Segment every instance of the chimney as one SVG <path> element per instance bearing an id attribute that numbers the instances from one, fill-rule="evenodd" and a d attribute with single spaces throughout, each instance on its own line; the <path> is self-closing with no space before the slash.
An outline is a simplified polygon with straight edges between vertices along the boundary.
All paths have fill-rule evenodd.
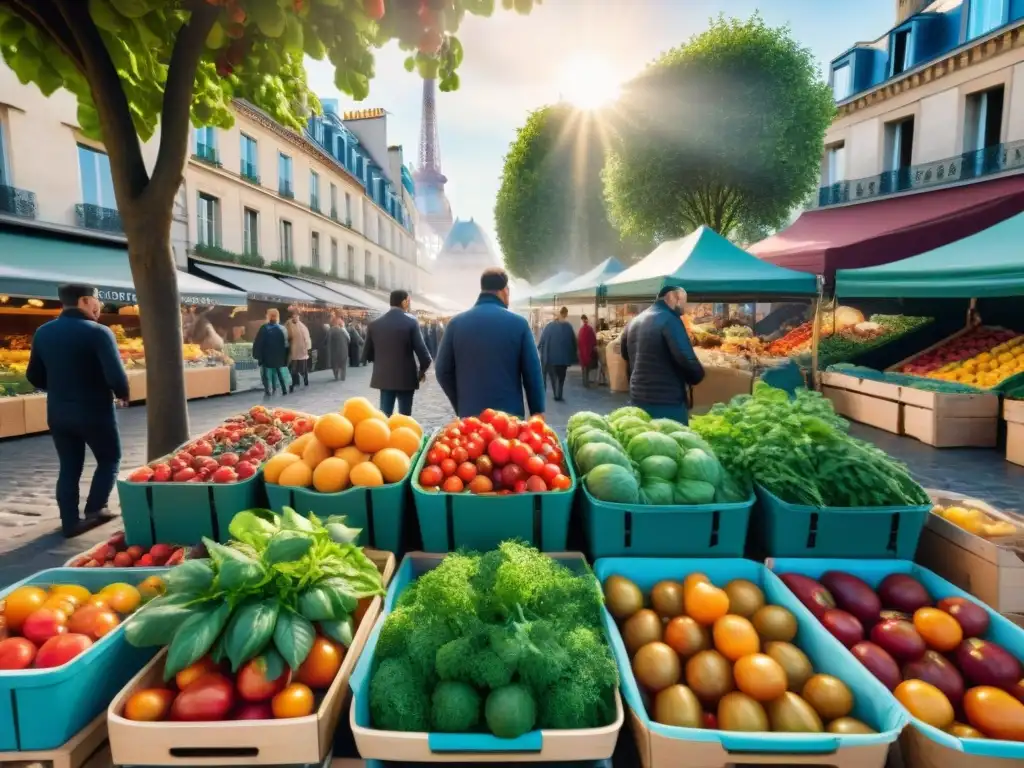
<path id="1" fill-rule="evenodd" d="M 910 17 L 920 12 L 930 4 L 931 0 L 896 0 L 896 25 L 900 24 Z"/>

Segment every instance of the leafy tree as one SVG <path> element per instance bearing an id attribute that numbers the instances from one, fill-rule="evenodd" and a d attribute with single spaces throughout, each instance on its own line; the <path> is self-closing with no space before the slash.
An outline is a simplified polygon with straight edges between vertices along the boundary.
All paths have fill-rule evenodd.
<path id="1" fill-rule="evenodd" d="M 771 28 L 756 14 L 748 20 L 717 18 L 708 30 L 658 58 L 625 88 L 616 115 L 614 137 L 604 179 L 610 218 L 622 234 L 660 240 L 682 236 L 703 224 L 728 237 L 739 224 L 754 228 L 777 225 L 817 182 L 824 134 L 834 115 L 834 102 L 828 86 L 821 80 L 811 52 L 794 40 L 788 28 Z"/>
<path id="2" fill-rule="evenodd" d="M 170 242 L 173 201 L 182 182 L 190 125 L 232 126 L 231 100 L 242 97 L 263 109 L 279 122 L 300 132 L 320 104 L 305 84 L 304 56 L 328 60 L 335 66 L 335 86 L 359 100 L 366 97 L 375 71 L 372 49 L 393 40 L 411 53 L 405 68 L 439 79 L 441 90 L 457 89 L 462 47 L 454 34 L 465 14 L 490 15 L 495 0 L 0 0 L 0 54 L 23 83 L 35 83 L 47 97 L 63 87 L 78 98 L 78 123 L 84 134 L 103 141 L 108 153 L 116 201 L 125 230 L 147 356 L 148 455 L 161 455 L 188 439 L 177 278 Z M 153 169 L 146 167 L 140 143 L 155 137 L 159 126 L 158 151 Z M 528 14 L 535 0 L 502 0 L 504 6 Z"/>
<path id="3" fill-rule="evenodd" d="M 514 275 L 534 282 L 561 268 L 578 274 L 611 256 L 623 256 L 623 245 L 607 217 L 600 175 L 605 162 L 607 134 L 594 116 L 564 103 L 539 109 L 531 113 L 511 144 L 505 160 L 501 184 L 495 204 L 496 231 L 506 265 Z"/>

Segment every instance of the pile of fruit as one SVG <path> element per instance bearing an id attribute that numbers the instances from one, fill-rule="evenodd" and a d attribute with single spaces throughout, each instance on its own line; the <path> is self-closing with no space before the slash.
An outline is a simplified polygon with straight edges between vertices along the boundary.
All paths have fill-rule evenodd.
<path id="1" fill-rule="evenodd" d="M 311 431 L 300 436 L 283 451 L 269 460 L 264 469 L 264 479 L 267 484 L 301 488 L 311 488 L 320 493 L 337 493 L 352 487 L 373 487 L 400 482 L 409 474 L 413 458 L 419 451 L 422 440 L 422 428 L 412 417 L 399 414 L 386 417 L 365 398 L 355 397 L 346 401 L 339 413 L 328 413 L 314 420 Z"/>
<path id="2" fill-rule="evenodd" d="M 314 417 L 285 409 L 254 406 L 247 413 L 232 417 L 201 437 L 185 445 L 173 456 L 169 456 L 134 470 L 126 477 L 129 482 L 163 482 L 234 483 L 251 478 L 282 443 L 310 432 L 313 428 Z"/>
<path id="3" fill-rule="evenodd" d="M 127 641 L 136 647 L 167 646 L 163 677 L 171 686 L 136 691 L 126 703 L 124 718 L 138 720 L 179 720 L 194 721 L 301 717 L 315 712 L 317 692 L 329 688 L 371 599 L 384 592 L 378 567 L 354 543 L 361 531 L 345 526 L 345 517 L 307 518 L 286 507 L 280 516 L 261 510 L 241 512 L 231 520 L 227 546 L 204 540 L 210 558 L 187 561 L 166 573 L 166 594 L 152 601 L 125 628 Z"/>
<path id="4" fill-rule="evenodd" d="M 456 420 L 440 431 L 427 453 L 425 465 L 419 475 L 418 481 L 421 488 L 449 493 L 494 494 L 501 495 L 569 490 L 572 486 L 557 435 L 540 417 L 524 420 L 488 408 L 480 416 Z"/>
<path id="5" fill-rule="evenodd" d="M 935 601 L 922 584 L 910 574 L 896 573 L 885 577 L 875 589 L 852 573 L 829 571 L 816 580 L 800 574 L 780 574 L 783 581 L 803 603 L 901 703 L 915 718 L 960 738 L 988 738 L 1024 742 L 1024 671 L 1019 660 L 998 644 L 984 639 L 991 623 L 986 609 L 965 597 L 948 597 Z"/>
<path id="6" fill-rule="evenodd" d="M 639 587 L 624 576 L 610 575 L 603 584 L 607 610 L 619 621 L 623 640 L 631 659 L 633 673 L 647 699 L 648 714 L 655 722 L 671 726 L 749 732 L 769 732 L 862 734 L 876 732 L 868 725 L 849 716 L 854 708 L 854 697 L 847 685 L 836 677 L 815 672 L 809 658 L 793 642 L 798 630 L 797 619 L 785 607 L 767 604 L 763 591 L 750 580 L 736 579 L 719 588 L 703 573 L 691 573 L 682 581 L 663 580 L 655 585 L 646 599 Z"/>
<path id="7" fill-rule="evenodd" d="M 0 670 L 43 669 L 59 667 L 87 651 L 95 642 L 116 628 L 145 602 L 163 593 L 164 585 L 159 577 L 151 576 L 136 586 L 120 582 L 107 585 L 95 594 L 78 584 L 60 584 L 51 586 L 29 585 L 16 588 L 0 600 Z"/>
<path id="8" fill-rule="evenodd" d="M 901 367 L 899 372 L 974 386 L 985 389 L 997 386 L 1010 377 L 1024 371 L 1024 336 L 1009 330 L 979 326 L 934 349 L 920 355 Z"/>
<path id="9" fill-rule="evenodd" d="M 127 546 L 124 531 L 115 534 L 106 541 L 74 559 L 69 563 L 69 567 L 87 567 L 91 568 L 102 567 L 172 567 L 181 563 L 188 553 L 184 547 L 164 544 L 154 544 L 148 550 L 138 545 Z"/>
<path id="10" fill-rule="evenodd" d="M 964 504 L 958 504 L 946 506 L 937 503 L 932 509 L 932 513 L 975 535 L 987 538 L 996 538 L 1019 535 L 1020 531 L 1019 527 L 1008 521 L 994 517 L 977 508 Z"/>
<path id="11" fill-rule="evenodd" d="M 589 493 L 602 502 L 662 505 L 698 505 L 747 501 L 751 495 L 750 488 L 737 483 L 721 465 L 710 446 L 687 426 L 669 419 L 653 419 L 640 408 L 625 406 L 604 417 L 587 411 L 574 414 L 569 420 L 567 441 L 577 468 Z"/>

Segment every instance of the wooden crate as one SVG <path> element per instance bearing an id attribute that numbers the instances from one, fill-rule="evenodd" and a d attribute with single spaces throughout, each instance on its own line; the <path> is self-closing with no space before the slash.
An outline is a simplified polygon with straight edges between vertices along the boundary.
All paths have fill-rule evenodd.
<path id="1" fill-rule="evenodd" d="M 951 492 L 928 489 L 929 495 L 935 503 L 943 506 L 960 505 L 978 509 L 993 517 L 1013 523 L 1019 527 L 1020 535 L 990 540 L 973 534 L 935 514 L 929 516 L 920 541 L 915 561 L 978 598 L 999 612 L 1024 612 L 1024 518 L 996 509 L 982 500 Z"/>
<path id="2" fill-rule="evenodd" d="M 107 717 L 104 711 L 61 747 L 52 750 L 9 752 L 0 752 L 0 766 L 7 768 L 41 768 L 45 766 L 52 768 L 111 768 L 111 756 L 107 741 Z"/>
<path id="3" fill-rule="evenodd" d="M 185 377 L 186 397 L 190 400 L 226 394 L 230 393 L 230 368 L 226 366 L 215 366 L 217 367 L 186 368 Z"/>
<path id="4" fill-rule="evenodd" d="M 826 373 L 823 379 L 822 394 L 830 400 L 837 413 L 853 421 L 866 424 L 897 435 L 903 434 L 901 405 L 898 400 L 900 387 L 891 384 L 852 377 L 844 374 Z"/>
<path id="5" fill-rule="evenodd" d="M 47 408 L 47 399 L 44 393 L 23 396 L 25 415 L 25 434 L 35 434 L 48 431 Z"/>
<path id="6" fill-rule="evenodd" d="M 0 438 L 24 436 L 26 434 L 24 396 L 13 396 L 9 397 L 0 397 Z"/>
<path id="7" fill-rule="evenodd" d="M 903 404 L 903 423 L 904 433 L 934 447 L 995 447 L 998 437 L 999 399 L 997 395 L 988 393 L 969 394 L 933 392 L 903 386 L 900 391 L 900 400 Z"/>
<path id="8" fill-rule="evenodd" d="M 1003 414 L 1007 424 L 1007 447 L 1006 456 L 1007 460 L 1018 465 L 1024 466 L 1024 400 L 1006 400 L 1004 403 Z"/>
<path id="9" fill-rule="evenodd" d="M 129 384 L 129 402 L 140 402 L 146 400 L 147 392 L 147 372 L 143 369 L 136 369 L 127 372 L 127 376 Z"/>
<path id="10" fill-rule="evenodd" d="M 606 350 L 606 360 L 609 383 L 609 388 L 610 392 L 628 393 L 629 389 L 628 373 L 626 363 L 621 354 L 619 341 L 617 340 L 608 344 Z"/>
<path id="11" fill-rule="evenodd" d="M 753 374 L 749 371 L 727 368 L 705 367 L 705 378 L 693 389 L 693 407 L 695 411 L 704 408 L 708 408 L 718 403 L 728 403 L 735 395 L 750 394 L 753 388 Z"/>

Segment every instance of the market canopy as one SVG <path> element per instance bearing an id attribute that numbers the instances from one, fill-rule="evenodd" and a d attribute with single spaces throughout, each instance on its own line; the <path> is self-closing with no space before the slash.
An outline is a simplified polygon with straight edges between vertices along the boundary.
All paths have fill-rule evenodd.
<path id="1" fill-rule="evenodd" d="M 281 277 L 283 282 L 331 306 L 340 307 L 349 307 L 361 309 L 368 309 L 366 305 L 354 299 L 339 293 L 318 283 L 298 278 Z"/>
<path id="2" fill-rule="evenodd" d="M 749 251 L 760 258 L 780 266 L 830 277 L 838 270 L 872 267 L 906 258 L 932 250 L 974 234 L 1024 211 L 1024 176 L 1006 178 L 852 205 L 831 207 L 805 212 L 788 228 L 750 247 Z"/>
<path id="3" fill-rule="evenodd" d="M 47 300 L 58 300 L 58 286 L 68 283 L 81 283 L 97 286 L 101 301 L 120 304 L 136 304 L 137 300 L 127 252 L 125 248 L 87 243 L 13 231 L 1 231 L 0 236 L 0 294 Z M 180 271 L 177 276 L 182 304 L 246 306 L 246 294 Z"/>
<path id="4" fill-rule="evenodd" d="M 1024 214 L 1019 214 L 981 232 L 925 253 L 885 265 L 855 270 L 839 270 L 836 274 L 836 295 L 846 298 L 986 298 L 1024 295 L 1024 258 L 1021 253 L 1024 242 Z"/>
<path id="5" fill-rule="evenodd" d="M 616 275 L 622 272 L 625 268 L 617 258 L 610 257 L 582 275 L 570 281 L 555 291 L 550 291 L 543 295 L 531 295 L 531 299 L 536 300 L 567 299 L 595 299 L 599 287 L 607 282 Z"/>
<path id="6" fill-rule="evenodd" d="M 694 296 L 812 296 L 817 294 L 817 278 L 813 275 L 779 267 L 756 258 L 706 226 L 702 226 L 685 237 L 663 243 L 641 261 L 616 275 L 605 284 L 604 291 L 607 298 L 638 297 L 653 297 L 666 285 L 680 286 Z"/>
<path id="7" fill-rule="evenodd" d="M 245 292 L 251 299 L 270 303 L 287 304 L 292 302 L 313 303 L 317 300 L 313 295 L 293 287 L 271 274 L 263 272 L 193 262 L 194 268 L 200 272 L 225 282 Z"/>
<path id="8" fill-rule="evenodd" d="M 529 293 L 513 302 L 514 306 L 527 307 L 535 301 L 543 301 L 545 295 L 549 296 L 578 277 L 573 273 L 566 271 L 561 271 L 546 279 L 533 288 Z"/>
<path id="9" fill-rule="evenodd" d="M 390 309 L 390 305 L 378 297 L 353 285 L 331 281 L 326 281 L 326 285 L 333 291 L 352 300 L 357 302 L 371 312 L 381 313 L 386 312 Z"/>

